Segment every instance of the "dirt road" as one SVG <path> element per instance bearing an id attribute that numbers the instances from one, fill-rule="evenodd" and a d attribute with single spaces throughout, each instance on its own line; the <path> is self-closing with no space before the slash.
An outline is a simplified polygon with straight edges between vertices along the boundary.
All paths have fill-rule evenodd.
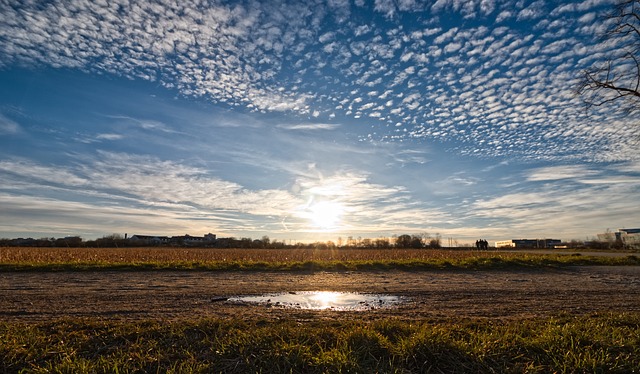
<path id="1" fill-rule="evenodd" d="M 206 317 L 259 319 L 295 318 L 299 320 L 342 318 L 374 319 L 391 317 L 405 319 L 460 317 L 519 318 L 550 315 L 563 312 L 577 314 L 611 311 L 627 311 L 640 312 L 640 267 L 571 267 L 559 269 L 540 269 L 501 271 L 335 272 L 302 273 L 268 272 L 142 271 L 32 272 L 0 272 L 0 319 L 35 322 L 68 317 L 90 317 L 133 320 L 146 319 L 174 319 Z M 244 305 L 223 300 L 230 296 L 293 291 L 311 291 L 315 290 L 344 291 L 393 294 L 406 297 L 407 302 L 396 308 L 356 312 L 294 310 L 262 305 Z"/>

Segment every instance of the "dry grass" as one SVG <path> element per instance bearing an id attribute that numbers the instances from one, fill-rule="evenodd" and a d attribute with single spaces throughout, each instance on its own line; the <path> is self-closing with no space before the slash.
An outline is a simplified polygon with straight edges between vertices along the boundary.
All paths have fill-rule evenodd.
<path id="1" fill-rule="evenodd" d="M 170 248 L 146 247 L 136 248 L 50 248 L 4 247 L 0 249 L 0 271 L 49 270 L 121 269 L 156 270 L 164 269 L 197 270 L 256 270 L 260 271 L 357 270 L 371 270 L 400 269 L 409 270 L 458 268 L 493 269 L 512 267 L 540 267 L 574 265 L 640 265 L 640 258 L 633 256 L 622 258 L 588 257 L 573 254 L 535 255 L 523 253 L 463 250 L 436 250 L 428 249 L 412 250 L 390 249 L 385 250 L 369 249 L 338 249 L 334 250 L 304 249 L 236 249 Z"/>
<path id="2" fill-rule="evenodd" d="M 318 261 L 388 261 L 411 260 L 458 260 L 481 257 L 494 257 L 498 255 L 494 252 L 435 250 L 426 249 L 416 250 L 402 250 L 348 249 L 326 250 L 302 249 L 222 249 L 192 248 L 164 248 L 152 247 L 130 248 L 55 248 L 6 247 L 0 249 L 0 263 L 8 264 L 29 263 L 35 264 L 105 262 L 110 263 L 146 263 L 169 262 L 234 262 L 238 261 L 251 262 L 265 262 L 272 263 Z M 515 253 L 500 253 L 499 257 L 512 258 L 520 255 Z"/>

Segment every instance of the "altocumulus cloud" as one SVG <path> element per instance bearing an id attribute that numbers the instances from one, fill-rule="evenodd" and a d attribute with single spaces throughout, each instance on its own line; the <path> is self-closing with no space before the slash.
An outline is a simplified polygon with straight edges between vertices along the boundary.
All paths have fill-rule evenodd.
<path id="1" fill-rule="evenodd" d="M 551 233 L 561 226 L 567 234 L 593 232 L 607 219 L 621 226 L 638 219 L 627 200 L 638 195 L 637 117 L 624 115 L 615 105 L 587 111 L 574 92 L 583 70 L 621 52 L 618 44 L 598 38 L 605 27 L 601 16 L 611 8 L 612 1 L 445 0 L 305 1 L 124 1 L 55 0 L 40 2 L 0 1 L 0 70 L 6 84 L 0 109 L 1 158 L 0 186 L 5 232 L 17 232 L 16 217 L 32 216 L 35 229 L 46 233 L 46 221 L 62 231 L 56 217 L 81 231 L 98 224 L 102 215 L 114 227 L 150 228 L 157 231 L 216 230 L 219 234 L 309 233 L 314 212 L 334 207 L 342 217 L 334 222 L 341 234 L 386 235 L 427 230 L 461 236 Z"/>
<path id="2" fill-rule="evenodd" d="M 321 119 L 347 117 L 374 129 L 362 139 L 377 141 L 440 141 L 461 154 L 485 157 L 507 156 L 530 160 L 570 160 L 609 161 L 635 159 L 636 153 L 628 143 L 635 130 L 612 109 L 603 108 L 589 117 L 573 92 L 581 71 L 619 50 L 616 45 L 597 38 L 603 27 L 600 15 L 609 9 L 610 1 L 596 1 L 565 3 L 500 0 L 465 1 L 439 0 L 435 2 L 377 0 L 373 3 L 343 1 L 203 2 L 186 0 L 178 2 L 56 0 L 40 4 L 10 0 L 0 5 L 0 66 L 30 65 L 72 68 L 158 82 L 185 95 L 262 112 L 289 112 Z M 13 129 L 4 122 L 3 131 Z"/>

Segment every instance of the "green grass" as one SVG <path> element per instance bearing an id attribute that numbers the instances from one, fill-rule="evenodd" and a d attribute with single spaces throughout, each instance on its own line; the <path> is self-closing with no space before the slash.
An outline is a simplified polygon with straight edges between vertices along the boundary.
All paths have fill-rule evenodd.
<path id="1" fill-rule="evenodd" d="M 467 373 L 471 372 L 522 373 L 627 373 L 640 372 L 640 314 L 598 314 L 589 316 L 560 316 L 527 320 L 489 320 L 403 321 L 391 320 L 368 322 L 344 318 L 334 321 L 299 322 L 295 321 L 257 321 L 219 320 L 118 322 L 98 320 L 65 320 L 33 324 L 0 321 L 0 372 L 65 373 L 127 373 L 136 372 L 223 373 L 272 372 L 337 373 L 341 372 L 358 373 Z"/>
<path id="2" fill-rule="evenodd" d="M 415 259 L 339 260 L 279 261 L 243 260 L 219 261 L 185 261 L 181 260 L 132 262 L 102 261 L 16 262 L 8 262 L 0 263 L 0 271 L 73 271 L 96 270 L 194 270 L 217 271 L 353 271 L 404 270 L 408 271 L 421 270 L 465 269 L 484 270 L 545 267 L 586 266 L 615 266 L 640 265 L 640 257 L 633 255 L 622 257 L 610 257 L 567 255 L 530 255 L 526 254 L 503 256 L 497 254 L 471 257 L 453 258 Z"/>

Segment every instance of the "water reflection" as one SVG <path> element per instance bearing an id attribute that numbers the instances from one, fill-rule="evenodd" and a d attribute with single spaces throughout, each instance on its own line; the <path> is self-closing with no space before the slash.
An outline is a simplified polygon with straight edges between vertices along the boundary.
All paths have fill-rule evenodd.
<path id="1" fill-rule="evenodd" d="M 403 301 L 399 296 L 376 294 L 364 294 L 344 292 L 318 291 L 305 291 L 303 292 L 296 292 L 278 293 L 253 296 L 244 296 L 232 297 L 228 299 L 230 302 L 249 303 L 256 303 L 287 308 L 322 310 L 328 309 L 335 310 L 367 310 L 379 308 L 386 308 L 396 306 Z"/>

